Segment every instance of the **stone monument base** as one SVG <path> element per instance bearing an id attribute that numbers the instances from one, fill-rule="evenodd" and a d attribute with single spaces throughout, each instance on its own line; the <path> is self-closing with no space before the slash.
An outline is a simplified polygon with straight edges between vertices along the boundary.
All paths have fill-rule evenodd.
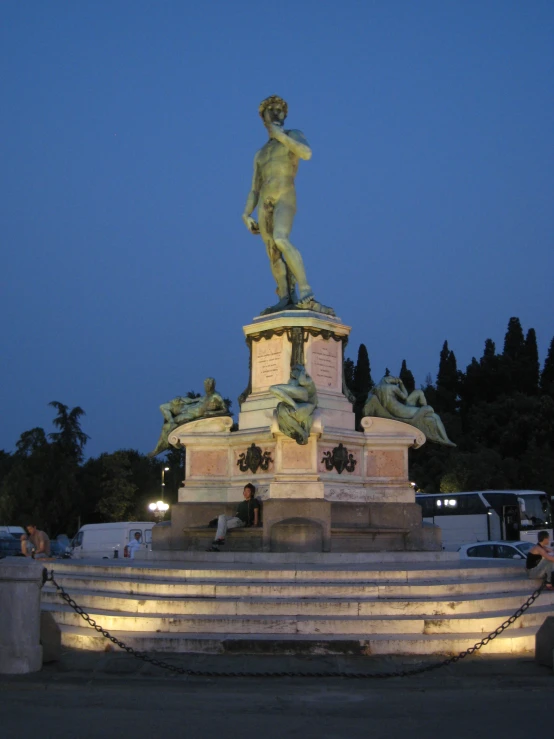
<path id="1" fill-rule="evenodd" d="M 421 508 L 415 502 L 415 493 L 408 479 L 408 448 L 424 443 L 424 435 L 413 427 L 392 420 L 373 418 L 362 419 L 363 432 L 324 428 L 320 418 L 315 418 L 308 444 L 302 446 L 282 434 L 274 423 L 271 428 L 230 432 L 231 418 L 217 418 L 186 424 L 175 431 L 169 440 L 177 440 L 187 448 L 186 484 L 179 492 L 179 503 L 172 507 L 172 519 L 170 525 L 156 526 L 153 531 L 153 550 L 204 551 L 212 542 L 216 531 L 208 526 L 209 521 L 221 514 L 233 516 L 248 481 L 255 485 L 257 499 L 262 503 L 261 526 L 229 531 L 225 546 L 227 551 L 272 552 L 364 552 L 387 551 L 437 551 L 441 549 L 440 530 L 433 526 L 423 526 Z"/>
<path id="2" fill-rule="evenodd" d="M 415 493 L 408 476 L 408 449 L 426 443 L 424 434 L 412 426 L 391 419 L 362 418 L 362 431 L 355 431 L 355 418 L 343 376 L 344 349 L 350 330 L 340 319 L 307 311 L 294 310 L 256 318 L 244 330 L 250 353 L 250 373 L 248 387 L 240 398 L 239 431 L 230 431 L 234 421 L 228 417 L 202 419 L 182 425 L 169 434 L 169 444 L 186 447 L 186 482 L 179 492 L 179 503 L 173 506 L 171 523 L 153 529 L 153 551 L 197 551 L 208 548 L 216 533 L 207 523 L 221 514 L 234 515 L 247 483 L 255 485 L 257 498 L 262 504 L 261 527 L 229 531 L 225 546 L 228 551 L 270 552 L 328 552 L 437 551 L 441 549 L 439 528 L 422 526 L 421 508 L 415 503 Z M 279 399 L 270 388 L 288 384 L 292 368 L 301 365 L 309 375 L 317 391 L 317 404 L 306 443 L 300 443 L 281 432 L 276 413 Z"/>
<path id="3" fill-rule="evenodd" d="M 269 500 L 263 503 L 262 526 L 237 529 L 228 532 L 224 550 L 231 552 L 322 552 L 344 553 L 393 551 L 398 552 L 427 551 L 441 551 L 439 527 L 422 525 L 420 507 L 416 504 L 405 505 L 396 513 L 386 504 L 349 504 L 337 506 L 326 501 L 295 501 L 293 505 Z M 205 551 L 213 542 L 215 530 L 205 524 L 222 513 L 231 516 L 236 512 L 236 504 L 188 503 L 173 505 L 171 525 L 155 527 L 153 531 L 153 550 Z"/>

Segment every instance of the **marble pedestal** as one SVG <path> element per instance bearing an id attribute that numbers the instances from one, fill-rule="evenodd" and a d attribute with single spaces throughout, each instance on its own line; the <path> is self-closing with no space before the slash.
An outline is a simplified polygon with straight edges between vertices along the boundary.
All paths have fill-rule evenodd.
<path id="1" fill-rule="evenodd" d="M 291 366 L 297 363 L 303 364 L 316 385 L 321 422 L 326 426 L 355 430 L 355 420 L 352 406 L 343 393 L 343 372 L 344 350 L 351 329 L 336 318 L 304 311 L 285 311 L 281 313 L 257 318 L 243 330 L 250 353 L 250 374 L 248 386 L 240 400 L 239 428 L 243 430 L 271 426 L 278 399 L 268 391 L 271 385 L 288 383 Z"/>
<path id="2" fill-rule="evenodd" d="M 206 523 L 221 513 L 232 515 L 248 481 L 256 485 L 256 496 L 262 503 L 262 529 L 230 533 L 227 548 L 254 551 L 377 551 L 440 550 L 440 531 L 435 527 L 424 527 L 408 474 L 408 448 L 422 446 L 426 438 L 417 428 L 395 421 L 377 418 L 362 419 L 363 431 L 356 431 L 352 406 L 343 391 L 343 356 L 350 329 L 338 319 L 309 312 L 289 311 L 259 318 L 244 329 L 250 352 L 250 376 L 248 388 L 240 399 L 239 430 L 231 432 L 232 418 L 204 419 L 180 426 L 169 437 L 170 444 L 186 446 L 186 483 L 179 491 L 179 503 L 172 507 L 171 525 L 153 529 L 153 549 L 204 549 L 214 535 Z M 302 446 L 280 432 L 274 413 L 278 401 L 269 391 L 270 385 L 288 382 L 292 365 L 302 362 L 317 386 L 318 406 L 308 443 Z"/>

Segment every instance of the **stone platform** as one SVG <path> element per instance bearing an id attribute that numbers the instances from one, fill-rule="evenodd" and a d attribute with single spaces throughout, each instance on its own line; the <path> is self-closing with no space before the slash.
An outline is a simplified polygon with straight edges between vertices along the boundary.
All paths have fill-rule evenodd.
<path id="1" fill-rule="evenodd" d="M 239 429 L 231 432 L 233 421 L 228 417 L 201 419 L 179 426 L 169 436 L 169 444 L 186 447 L 185 483 L 179 491 L 179 502 L 172 507 L 170 525 L 153 528 L 153 549 L 158 552 L 169 550 L 191 551 L 205 549 L 211 541 L 207 523 L 222 513 L 233 516 L 247 482 L 255 485 L 257 498 L 262 504 L 262 530 L 234 533 L 228 537 L 228 547 L 243 551 L 284 552 L 344 552 L 441 550 L 439 527 L 424 527 L 408 472 L 408 450 L 426 443 L 424 434 L 412 426 L 389 419 L 363 418 L 361 431 L 355 430 L 355 419 L 343 376 L 344 349 L 351 329 L 337 318 L 306 311 L 292 311 L 257 318 L 244 329 L 250 353 L 250 374 L 248 386 L 240 400 Z M 302 363 L 317 388 L 317 405 L 307 443 L 300 444 L 280 431 L 275 412 L 279 400 L 269 387 L 288 383 L 292 367 Z"/>
<path id="2" fill-rule="evenodd" d="M 138 650 L 160 652 L 250 653 L 409 654 L 450 654 L 466 649 L 504 621 L 525 601 L 536 584 L 528 580 L 521 565 L 467 567 L 441 553 L 421 552 L 402 562 L 399 554 L 388 553 L 387 562 L 370 562 L 380 555 L 310 554 L 295 556 L 305 561 L 289 562 L 293 555 L 244 553 L 226 554 L 191 553 L 189 562 L 136 562 L 133 566 L 116 563 L 55 563 L 55 578 L 102 627 Z M 492 654 L 527 654 L 533 650 L 535 633 L 552 610 L 554 594 L 545 592 L 516 624 L 482 650 Z M 103 651 L 107 643 L 62 601 L 49 583 L 43 590 L 42 608 L 51 613 L 60 626 L 64 646 Z"/>

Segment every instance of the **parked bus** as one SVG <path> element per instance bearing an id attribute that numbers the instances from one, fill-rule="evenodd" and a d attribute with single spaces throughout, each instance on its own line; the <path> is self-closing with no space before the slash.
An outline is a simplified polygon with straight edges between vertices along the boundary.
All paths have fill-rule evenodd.
<path id="1" fill-rule="evenodd" d="M 545 492 L 528 490 L 487 490 L 475 492 L 465 492 L 442 494 L 416 494 L 416 501 L 422 508 L 423 521 L 437 525 L 441 528 L 443 548 L 449 551 L 457 551 L 461 545 L 480 541 L 503 540 L 520 540 L 536 543 L 538 530 L 547 530 L 552 539 L 552 508 L 549 496 Z"/>

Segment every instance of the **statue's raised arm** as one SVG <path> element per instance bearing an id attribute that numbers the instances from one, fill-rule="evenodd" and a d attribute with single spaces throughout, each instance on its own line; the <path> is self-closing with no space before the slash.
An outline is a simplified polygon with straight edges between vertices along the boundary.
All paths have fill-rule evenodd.
<path id="1" fill-rule="evenodd" d="M 269 135 L 281 143 L 291 152 L 300 159 L 307 160 L 311 159 L 312 152 L 304 135 L 301 131 L 297 130 L 284 131 L 281 125 L 272 123 L 269 128 Z"/>

